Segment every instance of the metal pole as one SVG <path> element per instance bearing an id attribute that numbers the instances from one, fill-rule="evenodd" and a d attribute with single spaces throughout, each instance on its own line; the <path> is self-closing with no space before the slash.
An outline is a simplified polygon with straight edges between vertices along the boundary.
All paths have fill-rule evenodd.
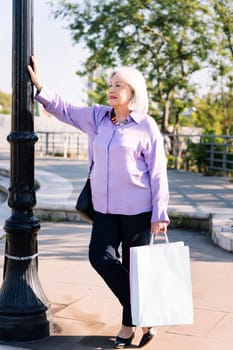
<path id="1" fill-rule="evenodd" d="M 13 29 L 12 52 L 12 123 L 11 132 L 8 136 L 8 140 L 11 145 L 11 173 L 8 204 L 11 209 L 11 217 L 5 221 L 6 241 L 3 283 L 0 292 L 0 340 L 27 341 L 40 339 L 49 335 L 49 323 L 48 316 L 49 304 L 40 284 L 38 276 L 38 264 L 37 233 L 40 228 L 39 220 L 34 216 L 32 209 L 36 203 L 34 176 L 34 147 L 37 137 L 34 133 L 34 119 L 33 89 L 27 69 L 33 50 L 33 0 L 13 0 Z"/>

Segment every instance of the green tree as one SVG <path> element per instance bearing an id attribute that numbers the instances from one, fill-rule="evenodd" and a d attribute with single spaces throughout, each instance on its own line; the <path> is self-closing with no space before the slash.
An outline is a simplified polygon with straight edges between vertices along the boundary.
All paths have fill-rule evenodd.
<path id="1" fill-rule="evenodd" d="M 11 95 L 3 92 L 3 91 L 0 90 L 0 113 L 5 114 L 9 114 L 11 110 Z"/>
<path id="2" fill-rule="evenodd" d="M 101 67 L 104 70 L 119 65 L 134 65 L 143 73 L 147 80 L 148 89 L 151 102 L 151 112 L 161 124 L 162 131 L 167 133 L 169 121 L 171 101 L 175 99 L 185 99 L 185 95 L 189 87 L 189 79 L 192 73 L 199 70 L 202 62 L 206 60 L 211 44 L 207 35 L 208 29 L 208 7 L 200 0 L 179 0 L 175 1 L 167 0 L 105 0 L 99 1 L 91 0 L 81 1 L 74 3 L 64 0 L 60 0 L 54 14 L 67 20 L 74 42 L 83 42 L 90 52 L 82 70 L 77 74 L 90 76 Z M 100 101 L 93 92 L 91 98 L 95 97 L 96 102 L 103 102 L 103 94 Z M 97 81 L 96 89 L 99 91 Z"/>
<path id="3" fill-rule="evenodd" d="M 232 130 L 232 108 L 233 86 L 233 0 L 210 0 L 213 9 L 212 14 L 212 19 L 214 34 L 217 39 L 212 53 L 210 62 L 212 66 L 213 84 L 212 92 L 214 90 L 216 97 L 215 99 L 218 106 L 218 114 L 221 113 L 222 125 L 222 132 L 228 135 Z"/>
<path id="4" fill-rule="evenodd" d="M 215 13 L 215 24 L 216 32 L 218 35 L 218 38 L 220 33 L 221 40 L 219 42 L 220 46 L 222 50 L 222 55 L 226 56 L 230 55 L 233 62 L 233 1 L 231 0 L 212 0 Z"/>
<path id="5" fill-rule="evenodd" d="M 233 111 L 233 91 L 228 93 L 225 97 L 225 110 L 223 113 L 222 97 L 218 94 L 209 94 L 205 97 L 196 101 L 195 106 L 195 110 L 192 114 L 192 118 L 195 126 L 203 128 L 205 134 L 224 134 L 228 135 L 233 133 L 233 117 L 232 119 Z"/>

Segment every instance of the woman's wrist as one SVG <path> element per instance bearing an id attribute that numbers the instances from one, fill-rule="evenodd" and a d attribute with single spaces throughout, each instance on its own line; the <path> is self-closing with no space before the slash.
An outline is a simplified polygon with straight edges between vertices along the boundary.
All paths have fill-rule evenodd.
<path id="1" fill-rule="evenodd" d="M 38 95 L 41 91 L 43 87 L 42 85 L 38 85 L 37 87 L 36 85 L 37 93 Z"/>

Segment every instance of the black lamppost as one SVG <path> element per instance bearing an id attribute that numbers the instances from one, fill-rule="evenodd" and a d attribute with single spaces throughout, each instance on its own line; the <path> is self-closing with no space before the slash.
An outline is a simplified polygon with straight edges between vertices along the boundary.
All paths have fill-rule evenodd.
<path id="1" fill-rule="evenodd" d="M 5 222 L 6 240 L 4 270 L 3 282 L 0 292 L 0 340 L 9 341 L 27 341 L 39 339 L 48 336 L 50 327 L 48 316 L 49 304 L 40 284 L 38 276 L 38 265 L 37 232 L 40 227 L 39 221 L 34 215 L 32 209 L 36 203 L 34 176 L 34 147 L 37 137 L 34 133 L 34 120 L 33 87 L 27 69 L 33 50 L 33 0 L 13 0 L 13 23 L 12 58 L 12 85 L 13 89 L 12 102 L 12 125 L 11 132 L 8 136 L 8 140 L 11 145 L 11 173 L 8 204 L 11 209 L 11 217 Z"/>

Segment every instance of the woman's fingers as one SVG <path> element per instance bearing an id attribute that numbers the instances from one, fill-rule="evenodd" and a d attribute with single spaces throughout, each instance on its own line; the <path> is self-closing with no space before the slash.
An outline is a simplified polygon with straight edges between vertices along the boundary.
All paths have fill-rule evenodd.
<path id="1" fill-rule="evenodd" d="M 37 74 L 37 64 L 36 60 L 34 56 L 31 56 L 32 64 L 34 73 Z"/>
<path id="2" fill-rule="evenodd" d="M 36 60 L 34 56 L 31 56 L 32 66 L 30 65 L 28 65 L 28 71 L 30 75 L 32 81 L 38 91 L 40 91 L 42 88 L 42 84 L 39 77 L 38 71 L 37 64 Z"/>
<path id="3" fill-rule="evenodd" d="M 165 222 L 153 222 L 155 223 L 151 223 L 151 232 L 152 234 L 156 234 L 161 233 L 166 234 L 167 230 L 167 223 Z"/>

